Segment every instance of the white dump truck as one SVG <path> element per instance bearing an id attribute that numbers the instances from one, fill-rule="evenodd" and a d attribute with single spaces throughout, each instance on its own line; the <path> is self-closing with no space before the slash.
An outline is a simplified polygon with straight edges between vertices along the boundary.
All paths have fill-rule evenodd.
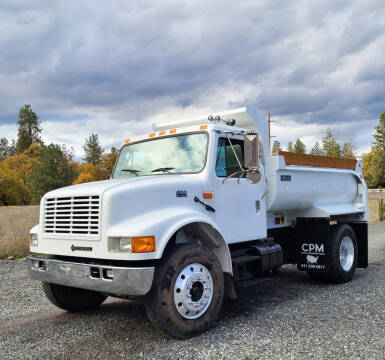
<path id="1" fill-rule="evenodd" d="M 154 125 L 150 134 L 126 140 L 120 151 L 110 180 L 74 185 L 49 192 L 41 200 L 40 223 L 31 230 L 31 255 L 26 261 L 31 278 L 42 281 L 45 294 L 53 304 L 68 311 L 78 312 L 97 307 L 109 296 L 143 301 L 149 319 L 155 326 L 176 337 L 187 338 L 207 330 L 218 317 L 224 297 L 236 298 L 238 288 L 268 276 L 284 264 L 297 264 L 298 270 L 306 271 L 313 280 L 345 283 L 352 279 L 356 269 L 368 267 L 368 247 L 367 224 L 369 214 L 366 185 L 362 175 L 362 161 L 281 152 L 274 156 L 270 156 L 268 122 L 248 106 L 171 124 Z"/>

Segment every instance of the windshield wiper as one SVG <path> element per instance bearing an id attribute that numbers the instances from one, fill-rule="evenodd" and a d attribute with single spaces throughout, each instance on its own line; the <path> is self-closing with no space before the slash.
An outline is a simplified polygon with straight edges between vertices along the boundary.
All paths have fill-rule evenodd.
<path id="1" fill-rule="evenodd" d="M 136 175 L 136 176 L 140 176 L 137 174 L 141 171 L 135 169 L 131 169 L 127 168 L 129 169 L 122 169 L 121 171 L 129 172 Z"/>
<path id="2" fill-rule="evenodd" d="M 157 172 L 161 171 L 163 172 L 172 173 L 169 170 L 175 169 L 172 167 L 160 167 L 162 168 L 158 168 L 151 171 L 152 172 Z"/>

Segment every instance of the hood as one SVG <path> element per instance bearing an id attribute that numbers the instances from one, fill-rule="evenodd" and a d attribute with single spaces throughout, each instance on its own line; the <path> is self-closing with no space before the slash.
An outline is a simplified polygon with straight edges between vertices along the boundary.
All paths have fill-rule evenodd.
<path id="1" fill-rule="evenodd" d="M 191 179 L 191 175 L 175 174 L 177 175 L 160 175 L 135 177 L 124 179 L 116 179 L 83 183 L 82 184 L 72 185 L 54 190 L 45 194 L 43 198 L 52 197 L 81 196 L 98 195 L 102 196 L 106 191 L 115 188 L 125 188 L 123 189 L 141 187 L 141 185 L 146 185 L 165 184 L 179 182 L 184 182 L 188 179 Z M 198 176 L 194 175 L 194 179 Z"/>

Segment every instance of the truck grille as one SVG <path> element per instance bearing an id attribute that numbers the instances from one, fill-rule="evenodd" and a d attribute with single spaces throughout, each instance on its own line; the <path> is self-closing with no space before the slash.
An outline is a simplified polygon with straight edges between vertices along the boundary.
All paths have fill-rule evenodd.
<path id="1" fill-rule="evenodd" d="M 75 196 L 73 197 L 69 197 L 47 198 L 45 202 L 44 217 L 44 229 L 45 233 L 60 234 L 72 234 L 95 235 L 99 235 L 100 200 L 99 196 Z"/>

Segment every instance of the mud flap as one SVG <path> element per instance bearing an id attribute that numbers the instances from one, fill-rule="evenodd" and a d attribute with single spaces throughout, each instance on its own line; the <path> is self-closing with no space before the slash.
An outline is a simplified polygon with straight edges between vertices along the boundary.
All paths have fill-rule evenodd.
<path id="1" fill-rule="evenodd" d="M 330 233 L 329 218 L 297 218 L 296 229 L 297 252 L 298 264 L 298 269 L 303 271 L 320 272 L 327 272 L 329 268 L 331 256 L 329 256 L 330 242 Z"/>

